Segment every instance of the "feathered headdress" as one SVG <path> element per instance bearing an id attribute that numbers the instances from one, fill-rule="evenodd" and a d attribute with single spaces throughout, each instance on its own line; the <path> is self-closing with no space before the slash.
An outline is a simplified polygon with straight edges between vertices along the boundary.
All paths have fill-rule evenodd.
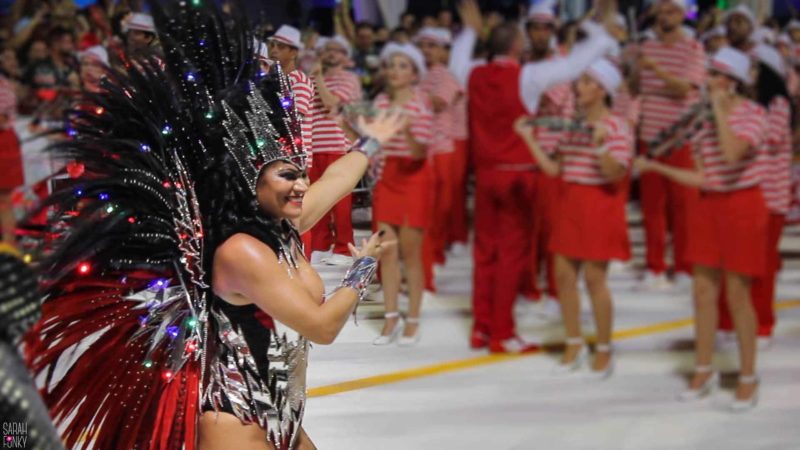
<path id="1" fill-rule="evenodd" d="M 164 56 L 126 61 L 124 72 L 109 71 L 99 94 L 89 94 L 70 112 L 66 130 L 70 138 L 50 148 L 55 157 L 81 162 L 85 174 L 64 184 L 44 203 L 51 216 L 42 242 L 48 256 L 38 263 L 46 293 L 42 319 L 27 340 L 28 360 L 33 373 L 44 378 L 43 394 L 68 448 L 134 449 L 194 449 L 207 334 L 211 255 L 232 227 L 220 231 L 220 217 L 241 218 L 259 214 L 252 209 L 256 180 L 262 168 L 274 160 L 286 160 L 303 167 L 306 155 L 300 140 L 300 124 L 286 77 L 279 68 L 268 74 L 261 72 L 246 17 L 224 17 L 214 2 L 155 2 L 151 4 Z M 220 201 L 228 192 L 239 192 L 244 201 Z"/>

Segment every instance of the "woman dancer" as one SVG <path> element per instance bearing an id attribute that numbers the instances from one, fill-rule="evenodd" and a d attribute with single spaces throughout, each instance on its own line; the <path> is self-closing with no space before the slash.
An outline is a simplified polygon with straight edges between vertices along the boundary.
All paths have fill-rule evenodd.
<path id="1" fill-rule="evenodd" d="M 774 48 L 762 45 L 757 47 L 753 52 L 759 62 L 757 79 L 755 85 L 756 101 L 767 110 L 766 171 L 762 179 L 761 186 L 769 213 L 766 269 L 763 276 L 752 279 L 751 294 L 758 326 L 757 331 L 759 348 L 770 343 L 775 323 L 775 312 L 774 308 L 776 276 L 780 266 L 779 244 L 786 215 L 789 210 L 791 199 L 792 123 L 792 109 L 786 85 L 786 68 L 781 55 Z M 722 298 L 720 304 L 720 329 L 731 334 L 734 329 L 730 314 L 726 305 L 726 300 Z"/>
<path id="2" fill-rule="evenodd" d="M 47 203 L 56 206 L 44 244 L 50 256 L 40 263 L 48 294 L 41 323 L 29 343 L 30 363 L 35 374 L 51 373 L 60 356 L 75 345 L 86 346 L 44 394 L 69 449 L 90 442 L 97 448 L 228 449 L 258 450 L 315 448 L 302 427 L 308 342 L 332 343 L 354 309 L 376 269 L 382 247 L 377 233 L 359 249 L 351 248 L 355 261 L 337 290 L 325 300 L 320 277 L 304 258 L 299 236 L 354 187 L 368 167 L 368 155 L 401 128 L 399 115 L 380 115 L 370 124 L 360 121 L 360 130 L 370 136 L 359 139 L 349 153 L 330 167 L 317 183 L 308 187 L 300 121 L 287 79 L 277 66 L 272 74 L 262 74 L 243 17 L 225 18 L 214 3 L 199 5 L 183 3 L 152 4 L 166 56 L 165 62 L 145 58 L 130 66 L 126 74 L 109 73 L 101 94 L 88 97 L 92 114 L 71 113 L 69 140 L 52 149 L 58 157 L 77 158 L 91 174 L 54 193 Z"/>
<path id="3" fill-rule="evenodd" d="M 406 120 L 406 128 L 381 148 L 382 169 L 373 194 L 373 221 L 376 228 L 384 233 L 384 239 L 400 242 L 398 247 L 387 252 L 381 261 L 381 277 L 386 311 L 384 327 L 380 336 L 375 339 L 374 345 L 386 345 L 392 343 L 402 331 L 402 335 L 398 341 L 398 345 L 413 345 L 418 342 L 420 335 L 418 330 L 424 284 L 422 253 L 423 238 L 432 212 L 430 190 L 432 186 L 431 171 L 427 157 L 427 146 L 432 134 L 432 114 L 423 94 L 416 86 L 425 71 L 424 57 L 418 49 L 410 44 L 390 44 L 385 45 L 381 55 L 386 71 L 387 87 L 374 101 L 375 108 L 382 111 L 393 110 L 401 111 Z M 408 286 L 409 310 L 405 320 L 405 327 L 401 327 L 398 300 L 401 277 L 401 261 Z"/>
<path id="4" fill-rule="evenodd" d="M 750 57 L 735 49 L 723 46 L 711 59 L 708 85 L 714 120 L 706 120 L 693 142 L 696 166 L 694 170 L 677 169 L 642 157 L 636 160 L 637 167 L 642 171 L 654 171 L 681 183 L 701 187 L 698 214 L 694 214 L 689 246 L 689 258 L 694 264 L 695 340 L 695 368 L 688 389 L 679 395 L 679 399 L 687 401 L 703 398 L 717 388 L 718 374 L 711 368 L 718 317 L 716 304 L 722 282 L 725 286 L 727 300 L 738 338 L 740 366 L 740 374 L 734 402 L 730 405 L 733 411 L 743 411 L 754 407 L 757 401 L 756 350 L 756 322 L 750 291 L 753 278 L 762 275 L 766 262 L 768 213 L 760 186 L 761 178 L 766 114 L 763 108 L 745 96 L 745 87 L 750 84 Z"/>
<path id="5" fill-rule="evenodd" d="M 571 372 L 580 368 L 588 354 L 580 328 L 580 298 L 578 290 L 578 273 L 582 269 L 592 302 L 597 332 L 596 354 L 590 372 L 594 377 L 603 378 L 610 376 L 613 370 L 611 342 L 613 312 L 611 295 L 607 283 L 608 264 L 611 259 L 626 260 L 630 255 L 625 214 L 625 206 L 628 189 L 625 182 L 632 157 L 632 145 L 630 133 L 624 119 L 613 115 L 610 111 L 611 101 L 621 82 L 620 72 L 608 60 L 599 60 L 592 65 L 576 83 L 576 100 L 582 118 L 592 131 L 580 130 L 566 132 L 557 146 L 556 154 L 551 156 L 544 152 L 534 137 L 533 126 L 527 118 L 520 118 L 516 123 L 515 129 L 525 141 L 546 175 L 562 177 L 563 183 L 549 248 L 555 255 L 555 272 L 560 303 L 567 336 L 565 353 L 556 369 L 557 373 Z"/>

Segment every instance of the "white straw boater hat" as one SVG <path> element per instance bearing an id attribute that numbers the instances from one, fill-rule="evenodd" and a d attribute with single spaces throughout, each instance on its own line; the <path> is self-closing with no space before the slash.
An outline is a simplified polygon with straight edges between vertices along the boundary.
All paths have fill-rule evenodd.
<path id="1" fill-rule="evenodd" d="M 428 41 L 441 46 L 449 46 L 452 42 L 452 33 L 448 29 L 441 27 L 423 27 L 418 33 L 415 38 L 415 42 Z"/>
<path id="2" fill-rule="evenodd" d="M 152 33 L 156 32 L 153 18 L 151 15 L 143 13 L 132 13 L 124 25 L 124 31 L 135 30 L 147 32 Z"/>
<path id="3" fill-rule="evenodd" d="M 717 51 L 712 57 L 710 61 L 710 69 L 723 73 L 744 83 L 749 85 L 751 82 L 750 71 L 751 65 L 750 58 L 744 53 L 731 47 L 726 46 Z"/>
<path id="4" fill-rule="evenodd" d="M 384 47 L 380 55 L 380 59 L 383 61 L 388 61 L 391 56 L 395 54 L 402 54 L 410 58 L 416 67 L 420 77 L 426 73 L 426 67 L 423 54 L 421 52 L 416 46 L 408 43 L 402 44 L 395 42 L 389 42 Z"/>
<path id="5" fill-rule="evenodd" d="M 604 58 L 596 60 L 587 70 L 587 73 L 602 86 L 611 97 L 615 96 L 622 81 L 622 78 L 619 70 L 614 63 Z"/>
<path id="6" fill-rule="evenodd" d="M 298 29 L 289 25 L 283 25 L 267 40 L 273 40 L 295 48 L 299 50 L 303 50 L 304 46 L 301 40 L 301 34 Z"/>

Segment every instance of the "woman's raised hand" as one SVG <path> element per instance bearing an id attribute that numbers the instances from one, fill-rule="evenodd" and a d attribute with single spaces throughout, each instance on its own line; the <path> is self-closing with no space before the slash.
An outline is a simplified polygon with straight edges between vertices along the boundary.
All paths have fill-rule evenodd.
<path id="1" fill-rule="evenodd" d="M 397 132 L 404 128 L 407 122 L 407 118 L 399 111 L 380 111 L 374 119 L 368 122 L 363 116 L 358 117 L 357 123 L 359 131 L 364 135 L 376 139 L 379 143 L 383 144 L 390 140 Z"/>
<path id="2" fill-rule="evenodd" d="M 372 257 L 378 260 L 380 260 L 381 253 L 388 248 L 397 244 L 397 241 L 392 241 L 382 242 L 381 239 L 385 232 L 381 231 L 373 234 L 369 239 L 362 239 L 362 243 L 361 248 L 357 248 L 352 244 L 348 244 L 349 249 L 353 258 L 368 257 Z"/>

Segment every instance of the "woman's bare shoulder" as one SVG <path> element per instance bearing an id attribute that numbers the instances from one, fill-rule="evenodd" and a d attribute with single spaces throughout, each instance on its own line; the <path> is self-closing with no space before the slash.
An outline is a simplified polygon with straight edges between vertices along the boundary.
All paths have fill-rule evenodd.
<path id="1" fill-rule="evenodd" d="M 216 249 L 214 257 L 214 264 L 215 268 L 220 268 L 220 266 L 245 267 L 255 264 L 261 265 L 265 263 L 273 262 L 277 262 L 277 255 L 269 246 L 255 237 L 245 233 L 236 233 L 228 238 Z"/>

